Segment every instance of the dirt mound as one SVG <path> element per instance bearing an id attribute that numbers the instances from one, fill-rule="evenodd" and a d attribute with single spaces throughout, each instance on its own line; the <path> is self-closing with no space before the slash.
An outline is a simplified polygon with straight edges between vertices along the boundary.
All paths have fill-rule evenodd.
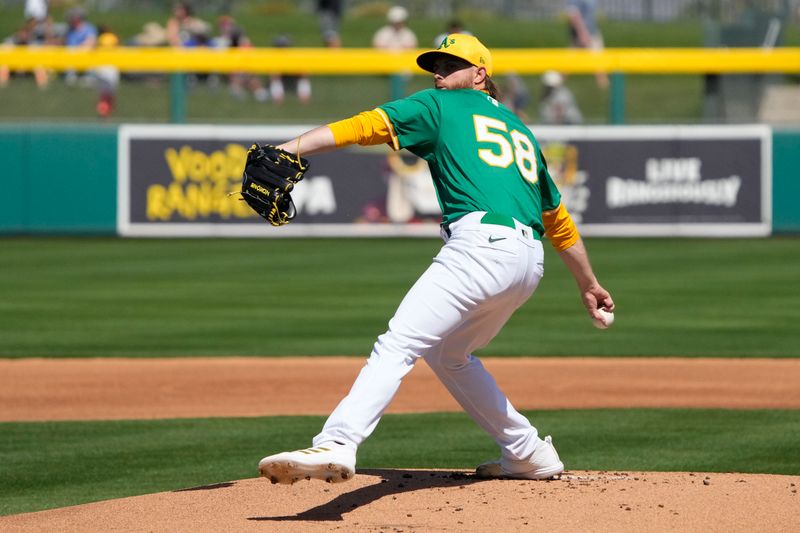
<path id="1" fill-rule="evenodd" d="M 219 531 L 272 531 L 303 532 L 326 531 L 496 531 L 545 530 L 551 533 L 566 531 L 763 531 L 795 531 L 800 519 L 799 476 L 680 473 L 593 472 L 575 471 L 565 473 L 560 481 L 479 480 L 462 472 L 435 470 L 363 470 L 349 483 L 333 485 L 316 482 L 301 482 L 292 486 L 274 485 L 263 479 L 250 479 L 0 518 L 0 529 L 7 531 Z"/>

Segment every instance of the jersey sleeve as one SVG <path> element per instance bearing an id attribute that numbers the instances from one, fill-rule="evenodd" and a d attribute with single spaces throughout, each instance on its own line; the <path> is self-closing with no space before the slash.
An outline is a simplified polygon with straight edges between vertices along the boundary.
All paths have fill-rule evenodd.
<path id="1" fill-rule="evenodd" d="M 357 143 L 361 145 L 373 145 L 392 142 L 392 128 L 385 115 L 382 111 L 376 109 L 371 111 L 366 111 L 347 119 L 328 124 L 333 136 L 337 147 Z"/>
<path id="2" fill-rule="evenodd" d="M 396 149 L 406 148 L 413 152 L 429 149 L 436 144 L 441 118 L 441 103 L 435 94 L 435 90 L 425 90 L 405 98 L 391 102 L 378 107 L 378 111 L 383 112 L 391 126 L 392 145 Z"/>
<path id="3" fill-rule="evenodd" d="M 545 229 L 545 233 L 550 240 L 554 248 L 560 252 L 570 247 L 578 241 L 580 235 L 571 217 L 563 203 L 555 210 L 543 212 L 543 222 Z"/>

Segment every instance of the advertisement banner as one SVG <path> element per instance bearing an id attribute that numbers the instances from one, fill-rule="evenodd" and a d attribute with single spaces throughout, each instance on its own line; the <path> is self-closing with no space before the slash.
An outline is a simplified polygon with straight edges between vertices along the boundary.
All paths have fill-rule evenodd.
<path id="1" fill-rule="evenodd" d="M 771 130 L 765 126 L 665 126 L 661 127 L 570 127 L 534 129 L 553 177 L 562 193 L 563 200 L 582 232 L 589 235 L 626 236 L 769 236 L 771 229 Z"/>
<path id="2" fill-rule="evenodd" d="M 437 236 L 441 214 L 426 163 L 409 154 L 394 152 L 385 146 L 367 148 L 358 146 L 315 156 L 303 180 L 292 193 L 298 212 L 297 218 L 288 226 L 274 228 L 253 212 L 238 196 L 247 149 L 253 142 L 278 144 L 307 130 L 309 126 L 266 127 L 156 126 L 125 125 L 120 128 L 119 146 L 118 231 L 123 236 L 253 236 L 276 237 L 289 236 L 410 235 Z"/>
<path id="3" fill-rule="evenodd" d="M 426 163 L 403 151 L 395 153 L 387 147 L 353 147 L 314 156 L 308 173 L 292 194 L 299 216 L 290 225 L 275 229 L 254 214 L 238 196 L 246 151 L 253 142 L 278 144 L 307 130 L 309 126 L 248 127 L 145 125 L 127 125 L 120 127 L 119 142 L 118 232 L 130 236 L 437 236 L 441 214 Z M 768 235 L 770 230 L 770 129 L 761 126 L 731 127 L 532 127 L 566 204 L 584 235 L 656 236 Z"/>

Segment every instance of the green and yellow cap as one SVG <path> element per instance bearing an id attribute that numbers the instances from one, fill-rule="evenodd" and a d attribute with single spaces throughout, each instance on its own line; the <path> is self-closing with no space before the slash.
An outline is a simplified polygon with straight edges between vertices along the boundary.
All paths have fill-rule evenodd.
<path id="1" fill-rule="evenodd" d="M 477 67 L 484 67 L 488 76 L 492 76 L 492 62 L 491 53 L 477 38 L 471 35 L 454 33 L 446 36 L 436 50 L 431 50 L 420 54 L 417 58 L 417 64 L 423 69 L 429 72 L 433 72 L 433 67 L 435 60 L 443 55 L 448 55 L 464 60 Z"/>

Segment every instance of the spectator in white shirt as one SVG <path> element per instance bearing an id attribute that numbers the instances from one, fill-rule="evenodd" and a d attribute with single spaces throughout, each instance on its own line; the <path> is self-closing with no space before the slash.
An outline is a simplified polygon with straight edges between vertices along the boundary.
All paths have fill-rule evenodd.
<path id="1" fill-rule="evenodd" d="M 373 47 L 386 50 L 407 50 L 417 48 L 418 42 L 416 35 L 406 24 L 408 17 L 408 12 L 403 6 L 394 6 L 387 11 L 387 18 L 388 24 L 380 28 L 375 34 L 373 38 Z"/>

